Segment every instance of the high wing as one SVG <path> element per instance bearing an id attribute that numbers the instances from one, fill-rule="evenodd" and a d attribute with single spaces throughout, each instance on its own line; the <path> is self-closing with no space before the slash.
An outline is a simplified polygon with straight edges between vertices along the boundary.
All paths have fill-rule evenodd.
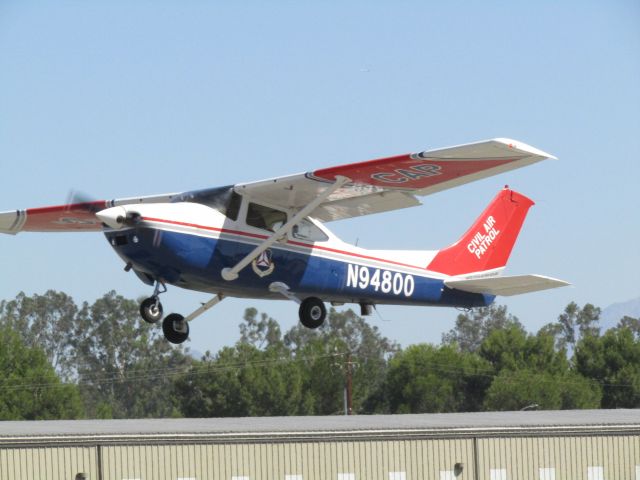
<path id="1" fill-rule="evenodd" d="M 555 157 L 521 142 L 500 138 L 480 142 L 322 169 L 310 172 L 224 187 L 178 193 L 78 203 L 67 205 L 0 212 L 0 233 L 16 234 L 21 231 L 100 231 L 104 227 L 94 213 L 109 207 L 142 203 L 165 203 L 187 201 L 206 204 L 215 208 L 221 199 L 229 195 L 232 188 L 239 194 L 249 196 L 253 201 L 295 212 L 318 202 L 309 215 L 326 222 L 420 205 L 416 196 L 423 196 Z M 330 187 L 334 187 L 329 196 L 325 195 Z M 334 185 L 339 178 L 341 186 Z"/>
<path id="2" fill-rule="evenodd" d="M 420 205 L 416 196 L 424 196 L 541 161 L 554 156 L 523 143 L 508 139 L 501 138 L 447 148 L 397 156 L 317 170 L 311 172 L 236 185 L 235 190 L 240 194 L 247 195 L 257 201 L 287 209 L 297 210 L 308 204 L 340 176 L 347 177 L 350 181 L 333 193 L 315 209 L 311 216 L 326 222 Z"/>

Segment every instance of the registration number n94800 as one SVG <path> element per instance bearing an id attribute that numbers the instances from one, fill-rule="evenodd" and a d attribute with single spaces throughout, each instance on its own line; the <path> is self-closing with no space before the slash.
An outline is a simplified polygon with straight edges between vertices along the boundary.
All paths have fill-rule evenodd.
<path id="1" fill-rule="evenodd" d="M 380 291 L 383 293 L 392 293 L 395 295 L 402 295 L 409 297 L 413 294 L 415 287 L 414 279 L 412 275 L 375 268 L 371 268 L 359 265 L 348 264 L 347 287 L 359 288 L 364 290 L 370 287 L 376 292 Z"/>

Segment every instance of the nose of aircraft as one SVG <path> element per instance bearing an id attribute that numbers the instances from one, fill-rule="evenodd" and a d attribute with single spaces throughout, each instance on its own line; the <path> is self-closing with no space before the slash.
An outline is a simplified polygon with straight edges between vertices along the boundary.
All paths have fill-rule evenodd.
<path id="1" fill-rule="evenodd" d="M 96 213 L 97 218 L 110 227 L 114 229 L 119 229 L 123 227 L 125 223 L 127 216 L 127 212 L 125 208 L 121 206 L 117 206 L 102 210 Z"/>

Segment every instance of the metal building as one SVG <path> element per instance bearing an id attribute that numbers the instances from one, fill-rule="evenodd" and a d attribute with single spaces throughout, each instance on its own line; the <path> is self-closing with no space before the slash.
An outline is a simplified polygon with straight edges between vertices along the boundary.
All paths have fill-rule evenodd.
<path id="1" fill-rule="evenodd" d="M 589 411 L 526 412 L 312 417 L 75 421 L 0 422 L 0 480 L 27 479 L 73 480 L 81 472 L 90 480 L 174 480 L 178 479 L 263 480 L 529 480 L 640 480 L 640 410 L 593 410 Z"/>

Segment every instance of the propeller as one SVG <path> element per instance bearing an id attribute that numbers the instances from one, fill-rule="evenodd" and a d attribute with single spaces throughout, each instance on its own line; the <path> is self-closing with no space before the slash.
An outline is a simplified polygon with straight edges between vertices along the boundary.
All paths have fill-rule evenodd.
<path id="1" fill-rule="evenodd" d="M 65 206 L 65 211 L 83 211 L 95 214 L 99 211 L 104 209 L 106 205 L 106 202 L 102 200 L 98 200 L 83 192 L 71 189 L 68 194 L 66 199 Z"/>
<path id="2" fill-rule="evenodd" d="M 67 211 L 71 212 L 76 211 L 84 211 L 95 215 L 99 220 L 113 229 L 117 229 L 134 226 L 140 222 L 141 217 L 140 213 L 121 206 L 106 208 L 109 203 L 103 200 L 98 200 L 83 192 L 71 189 L 69 192 L 65 206 Z"/>

